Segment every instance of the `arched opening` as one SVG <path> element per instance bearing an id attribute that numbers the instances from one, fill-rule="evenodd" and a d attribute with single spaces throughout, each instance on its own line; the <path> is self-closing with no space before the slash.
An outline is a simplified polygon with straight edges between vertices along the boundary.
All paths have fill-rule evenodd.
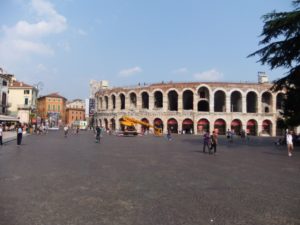
<path id="1" fill-rule="evenodd" d="M 156 91 L 154 94 L 154 107 L 157 108 L 162 108 L 163 106 L 163 95 L 161 91 Z"/>
<path id="2" fill-rule="evenodd" d="M 226 124 L 225 120 L 221 119 L 217 119 L 214 123 L 214 129 L 217 133 L 221 135 L 225 135 L 226 129 Z"/>
<path id="3" fill-rule="evenodd" d="M 141 133 L 143 134 L 147 134 L 149 131 L 149 126 L 141 125 Z M 141 121 L 145 123 L 149 124 L 149 120 L 146 118 L 142 118 Z"/>
<path id="4" fill-rule="evenodd" d="M 105 130 L 108 130 L 109 126 L 108 125 L 108 121 L 105 117 L 104 121 L 105 125 Z"/>
<path id="5" fill-rule="evenodd" d="M 136 94 L 132 92 L 132 94 L 131 92 L 129 96 L 130 98 L 130 107 L 131 109 L 135 109 L 137 106 L 137 98 Z"/>
<path id="6" fill-rule="evenodd" d="M 167 121 L 168 131 L 169 129 L 171 133 L 175 133 L 178 134 L 178 123 L 176 119 L 172 118 Z"/>
<path id="7" fill-rule="evenodd" d="M 218 90 L 220 91 L 215 92 L 214 97 L 214 112 L 226 112 L 226 96 L 224 91 Z"/>
<path id="8" fill-rule="evenodd" d="M 142 98 L 142 108 L 145 109 L 149 109 L 149 94 L 146 92 L 142 92 L 141 96 Z"/>
<path id="9" fill-rule="evenodd" d="M 102 127 L 103 126 L 102 121 L 103 120 L 99 119 L 99 126 Z"/>
<path id="10" fill-rule="evenodd" d="M 113 109 L 116 109 L 116 99 L 115 95 L 112 95 L 111 97 L 112 105 Z"/>
<path id="11" fill-rule="evenodd" d="M 183 119 L 182 126 L 182 130 L 183 134 L 193 134 L 194 126 L 194 124 L 192 120 L 190 119 L 185 119 L 184 121 Z"/>
<path id="12" fill-rule="evenodd" d="M 178 93 L 176 91 L 172 90 L 173 91 L 169 91 L 168 96 L 168 110 L 173 111 L 178 111 Z"/>
<path id="13" fill-rule="evenodd" d="M 234 119 L 231 123 L 231 131 L 234 131 L 234 134 L 239 135 L 241 134 L 242 126 L 242 122 L 238 119 Z"/>
<path id="14" fill-rule="evenodd" d="M 282 93 L 278 93 L 276 97 L 276 109 L 279 110 L 283 110 L 284 108 L 284 99 L 285 95 Z"/>
<path id="15" fill-rule="evenodd" d="M 231 112 L 242 112 L 242 94 L 238 91 L 234 91 L 233 93 L 232 91 L 231 98 Z"/>
<path id="16" fill-rule="evenodd" d="M 258 126 L 257 125 L 257 121 L 253 119 L 252 119 L 248 121 L 247 124 L 247 133 L 248 135 L 257 136 L 257 130 Z"/>
<path id="17" fill-rule="evenodd" d="M 103 107 L 103 100 L 101 96 L 99 100 L 100 100 L 100 108 L 102 111 Z"/>
<path id="18" fill-rule="evenodd" d="M 159 118 L 155 118 L 153 123 L 157 128 L 161 128 L 163 131 L 164 126 L 163 121 Z"/>
<path id="19" fill-rule="evenodd" d="M 200 99 L 204 99 L 209 100 L 209 89 L 206 87 L 200 87 L 198 90 L 198 95 Z"/>
<path id="20" fill-rule="evenodd" d="M 262 105 L 263 113 L 271 113 L 272 111 L 272 97 L 271 93 L 267 92 L 264 92 L 262 96 Z"/>
<path id="21" fill-rule="evenodd" d="M 272 122 L 269 120 L 264 120 L 262 124 L 263 130 L 262 129 L 262 134 L 265 135 L 271 136 L 272 132 Z"/>
<path id="22" fill-rule="evenodd" d="M 112 118 L 110 122 L 111 122 L 111 129 L 113 132 L 116 128 L 115 119 Z"/>
<path id="23" fill-rule="evenodd" d="M 121 93 L 120 96 L 120 108 L 121 110 L 125 109 L 125 95 Z"/>
<path id="24" fill-rule="evenodd" d="M 197 133 L 202 135 L 203 134 L 207 132 L 209 133 L 210 132 L 209 121 L 206 119 L 200 119 L 197 124 Z"/>
<path id="25" fill-rule="evenodd" d="M 198 111 L 207 112 L 209 111 L 209 105 L 208 101 L 204 100 L 200 100 L 198 103 Z"/>
<path id="26" fill-rule="evenodd" d="M 187 90 L 183 92 L 183 109 L 186 110 L 193 110 L 193 92 L 191 90 Z"/>
<path id="27" fill-rule="evenodd" d="M 251 91 L 247 94 L 246 99 L 247 113 L 257 113 L 257 94 L 255 92 Z"/>
<path id="28" fill-rule="evenodd" d="M 125 131 L 125 126 L 121 123 L 123 120 L 121 117 L 119 120 L 119 126 L 121 131 Z"/>
<path id="29" fill-rule="evenodd" d="M 108 100 L 108 96 L 106 96 L 104 97 L 105 101 L 105 109 L 107 110 L 109 106 Z"/>
<path id="30" fill-rule="evenodd" d="M 286 127 L 284 120 L 280 118 L 278 118 L 276 122 L 276 136 L 284 136 Z"/>

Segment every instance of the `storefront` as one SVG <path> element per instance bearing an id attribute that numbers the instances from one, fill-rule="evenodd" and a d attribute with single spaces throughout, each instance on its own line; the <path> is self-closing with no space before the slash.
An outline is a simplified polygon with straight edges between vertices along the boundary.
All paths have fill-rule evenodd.
<path id="1" fill-rule="evenodd" d="M 193 134 L 194 125 L 192 120 L 190 119 L 185 119 L 184 121 L 183 119 L 182 126 L 182 130 L 183 134 Z"/>
<path id="2" fill-rule="evenodd" d="M 226 129 L 226 122 L 222 119 L 217 119 L 214 124 L 214 129 L 217 133 L 221 135 L 225 135 Z"/>
<path id="3" fill-rule="evenodd" d="M 178 131 L 178 123 L 176 119 L 172 118 L 170 119 L 169 119 L 167 123 L 168 129 L 168 131 L 169 129 L 171 133 L 176 133 L 177 135 Z"/>

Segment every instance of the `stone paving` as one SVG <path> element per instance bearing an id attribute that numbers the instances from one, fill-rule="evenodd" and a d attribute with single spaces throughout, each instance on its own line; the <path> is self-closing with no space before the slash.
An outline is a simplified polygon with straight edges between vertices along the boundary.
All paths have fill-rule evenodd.
<path id="1" fill-rule="evenodd" d="M 9 142 L 0 148 L 0 225 L 139 225 L 181 225 L 216 224 L 220 225 L 235 224 L 243 225 L 272 224 L 276 225 L 289 224 L 300 224 L 300 151 L 296 149 L 295 154 L 289 158 L 285 147 L 275 147 L 273 138 L 252 138 L 248 144 L 242 144 L 238 138 L 231 145 L 221 138 L 217 156 L 202 154 L 202 144 L 199 136 L 182 135 L 173 137 L 172 142 L 162 138 L 149 136 L 139 137 L 126 137 L 104 136 L 100 144 L 95 143 L 93 134 L 88 131 L 64 138 L 62 131 L 54 131 L 44 136 L 31 135 L 24 138 L 22 146 L 18 147 L 15 142 Z"/>

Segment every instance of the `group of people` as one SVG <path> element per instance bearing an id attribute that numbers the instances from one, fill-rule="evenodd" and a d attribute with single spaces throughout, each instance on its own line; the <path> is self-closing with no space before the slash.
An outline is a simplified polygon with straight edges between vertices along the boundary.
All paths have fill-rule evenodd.
<path id="1" fill-rule="evenodd" d="M 203 153 L 206 153 L 206 148 L 208 149 L 208 153 L 211 154 L 212 154 L 216 155 L 217 151 L 218 137 L 218 133 L 217 135 L 216 131 L 213 131 L 211 135 L 207 131 L 203 136 Z M 212 151 L 213 149 L 213 153 Z"/>

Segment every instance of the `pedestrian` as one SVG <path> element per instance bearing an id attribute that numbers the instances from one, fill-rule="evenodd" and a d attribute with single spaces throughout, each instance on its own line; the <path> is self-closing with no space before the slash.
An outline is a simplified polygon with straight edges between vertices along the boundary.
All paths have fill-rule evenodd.
<path id="1" fill-rule="evenodd" d="M 171 132 L 169 128 L 167 131 L 167 137 L 168 141 L 171 141 Z"/>
<path id="2" fill-rule="evenodd" d="M 209 143 L 210 139 L 209 134 L 210 133 L 206 132 L 205 133 L 203 136 L 203 153 L 206 153 L 206 146 L 208 150 L 210 153 L 210 148 Z"/>
<path id="3" fill-rule="evenodd" d="M 67 137 L 68 133 L 68 129 L 69 129 L 67 125 L 65 125 L 64 130 L 64 137 Z"/>
<path id="4" fill-rule="evenodd" d="M 20 124 L 19 126 L 18 124 L 17 129 L 17 146 L 20 146 L 22 141 L 23 130 Z"/>
<path id="5" fill-rule="evenodd" d="M 292 156 L 292 152 L 294 147 L 293 144 L 293 140 L 292 131 L 289 131 L 288 133 L 287 131 L 286 140 L 288 151 L 288 156 L 290 157 Z"/>
<path id="6" fill-rule="evenodd" d="M 100 143 L 101 135 L 101 128 L 98 126 L 96 126 L 96 143 Z"/>
<path id="7" fill-rule="evenodd" d="M 80 134 L 79 133 L 79 126 L 77 126 L 76 129 L 76 135 Z"/>
<path id="8" fill-rule="evenodd" d="M 0 144 L 2 147 L 3 143 L 3 138 L 2 140 L 3 136 L 3 131 L 2 124 L 0 124 Z"/>
<path id="9" fill-rule="evenodd" d="M 211 145 L 210 150 L 214 149 L 214 154 L 215 156 L 217 151 L 218 137 L 215 131 L 214 130 L 211 136 Z M 211 155 L 211 150 L 210 153 Z"/>

